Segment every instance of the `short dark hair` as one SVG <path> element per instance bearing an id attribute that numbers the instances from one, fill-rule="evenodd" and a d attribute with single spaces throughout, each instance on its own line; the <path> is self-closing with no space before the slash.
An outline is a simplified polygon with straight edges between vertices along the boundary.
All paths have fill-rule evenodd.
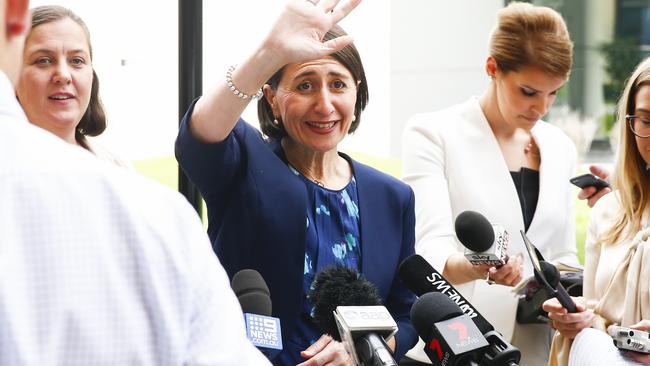
<path id="1" fill-rule="evenodd" d="M 106 128 L 106 117 L 99 93 L 99 81 L 96 73 L 93 67 L 93 77 L 89 104 L 79 123 L 77 124 L 75 132 L 75 138 L 82 146 L 86 146 L 85 140 L 85 136 L 99 136 Z M 31 27 L 33 29 L 41 25 L 58 21 L 62 19 L 69 18 L 80 26 L 83 30 L 85 34 L 89 49 L 91 61 L 93 57 L 92 47 L 89 30 L 84 21 L 76 14 L 70 10 L 64 7 L 55 5 L 38 6 L 32 10 Z"/>
<path id="2" fill-rule="evenodd" d="M 358 127 L 361 120 L 361 113 L 365 108 L 369 99 L 368 87 L 364 68 L 359 54 L 354 44 L 350 44 L 341 50 L 330 55 L 349 70 L 357 84 L 357 96 L 354 114 L 356 118 L 350 126 L 349 133 L 353 133 Z M 277 126 L 273 124 L 274 116 L 271 106 L 266 98 L 263 97 L 258 100 L 258 117 L 261 129 L 264 134 L 272 139 L 279 140 L 288 135 L 282 123 Z M 323 38 L 324 42 L 347 34 L 340 26 L 334 26 L 331 30 L 327 32 Z M 278 85 L 283 75 L 284 67 L 282 67 L 266 82 L 273 90 L 277 90 Z"/>

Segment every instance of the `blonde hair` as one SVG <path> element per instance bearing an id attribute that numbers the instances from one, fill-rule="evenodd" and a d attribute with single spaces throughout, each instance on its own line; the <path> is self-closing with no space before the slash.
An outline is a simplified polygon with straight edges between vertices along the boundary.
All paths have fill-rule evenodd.
<path id="1" fill-rule="evenodd" d="M 618 194 L 619 201 L 621 205 L 614 225 L 597 240 L 602 244 L 613 243 L 632 237 L 637 231 L 641 230 L 641 219 L 650 198 L 650 175 L 646 169 L 646 163 L 639 152 L 634 134 L 629 129 L 625 115 L 634 114 L 637 93 L 642 86 L 650 84 L 650 58 L 646 58 L 638 65 L 628 80 L 618 103 L 618 118 L 620 138 L 618 145 L 618 154 L 612 185 Z"/>
<path id="2" fill-rule="evenodd" d="M 613 243 L 630 238 L 641 229 L 641 220 L 650 198 L 650 174 L 646 169 L 646 163 L 643 159 L 637 147 L 635 136 L 628 127 L 625 115 L 634 114 L 636 97 L 637 93 L 642 86 L 650 85 L 650 58 L 646 58 L 638 64 L 636 68 L 629 78 L 618 104 L 618 120 L 620 137 L 618 147 L 618 154 L 613 177 L 613 187 L 617 192 L 620 204 L 620 211 L 614 225 L 597 240 L 600 244 Z"/>
<path id="3" fill-rule="evenodd" d="M 537 66 L 550 75 L 568 78 L 572 64 L 573 46 L 565 23 L 561 15 L 554 10 L 547 7 L 537 6 L 526 3 L 513 2 L 497 13 L 497 27 L 492 31 L 489 48 L 491 56 L 495 59 L 498 66 L 503 72 L 517 71 L 526 66 Z"/>

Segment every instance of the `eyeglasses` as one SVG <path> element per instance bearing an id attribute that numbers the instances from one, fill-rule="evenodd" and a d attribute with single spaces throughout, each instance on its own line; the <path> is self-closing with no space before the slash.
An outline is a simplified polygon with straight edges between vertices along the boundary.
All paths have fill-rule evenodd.
<path id="1" fill-rule="evenodd" d="M 632 115 L 626 115 L 626 120 L 628 121 L 629 127 L 633 134 L 641 138 L 646 138 L 650 137 L 650 118 Z"/>

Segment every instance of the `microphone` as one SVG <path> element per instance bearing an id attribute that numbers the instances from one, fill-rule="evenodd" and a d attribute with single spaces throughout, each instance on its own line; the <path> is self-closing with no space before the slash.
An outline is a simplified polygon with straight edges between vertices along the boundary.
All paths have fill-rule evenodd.
<path id="1" fill-rule="evenodd" d="M 548 282 L 551 287 L 556 289 L 556 293 L 553 293 L 563 305 L 566 303 L 568 307 L 564 307 L 570 312 L 577 312 L 575 304 L 566 290 L 560 282 L 561 277 L 559 271 L 556 266 L 548 262 L 544 261 L 540 261 L 540 265 L 542 269 L 543 276 Z M 570 310 L 575 309 L 574 311 Z"/>
<path id="2" fill-rule="evenodd" d="M 488 332 L 494 330 L 493 326 L 463 297 L 459 291 L 458 291 L 420 255 L 415 254 L 408 257 L 399 265 L 398 274 L 407 287 L 419 297 L 430 292 L 438 292 L 443 294 L 452 299 L 461 310 L 472 319 L 483 334 Z"/>
<path id="3" fill-rule="evenodd" d="M 486 351 L 489 345 L 477 327 L 467 315 L 448 297 L 441 293 L 431 292 L 418 298 L 411 310 L 411 321 L 418 334 L 425 343 L 424 351 L 434 365 L 478 365 Z"/>
<path id="4" fill-rule="evenodd" d="M 459 240 L 465 247 L 465 256 L 472 265 L 482 265 L 501 266 L 508 262 L 508 257 L 507 252 L 509 240 L 509 235 L 503 226 L 491 224 L 482 214 L 474 211 L 464 211 L 459 214 L 455 221 L 455 231 Z"/>
<path id="5" fill-rule="evenodd" d="M 366 366 L 397 366 L 385 341 L 391 338 L 397 331 L 397 325 L 388 311 L 382 304 L 381 299 L 375 286 L 364 278 L 356 271 L 343 266 L 331 266 L 324 269 L 316 275 L 310 291 L 308 297 L 314 306 L 313 317 L 316 323 L 323 332 L 330 335 L 336 340 L 342 342 L 357 365 Z"/>
<path id="6" fill-rule="evenodd" d="M 259 272 L 251 269 L 244 269 L 236 273 L 233 277 L 231 283 L 231 287 L 237 297 L 245 317 L 246 331 L 248 339 L 270 360 L 277 356 L 282 351 L 282 340 L 280 322 L 278 318 L 271 317 L 272 311 L 272 306 L 269 289 L 265 281 L 262 277 Z"/>
<path id="7" fill-rule="evenodd" d="M 516 365 L 519 361 L 521 357 L 520 350 L 506 342 L 503 338 L 485 318 L 439 273 L 420 255 L 415 254 L 407 258 L 399 265 L 398 274 L 407 287 L 417 295 L 421 297 L 428 293 L 440 293 L 446 296 L 450 299 L 458 306 L 461 311 L 471 319 L 488 342 L 489 346 L 482 363 L 486 365 Z"/>
<path id="8" fill-rule="evenodd" d="M 558 269 L 553 265 L 545 261 L 539 259 L 537 255 L 537 251 L 535 247 L 522 230 L 520 230 L 526 248 L 532 263 L 534 275 L 537 282 L 548 290 L 551 295 L 557 298 L 560 303 L 569 313 L 573 313 L 577 312 L 577 306 L 560 282 L 560 275 Z"/>

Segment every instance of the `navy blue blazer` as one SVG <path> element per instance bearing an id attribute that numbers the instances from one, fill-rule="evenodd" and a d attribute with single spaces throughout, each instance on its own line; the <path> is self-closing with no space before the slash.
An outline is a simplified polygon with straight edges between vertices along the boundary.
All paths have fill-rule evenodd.
<path id="1" fill-rule="evenodd" d="M 303 182 L 289 170 L 284 160 L 284 154 L 279 142 L 266 142 L 259 131 L 240 119 L 228 138 L 216 144 L 204 144 L 195 139 L 189 130 L 188 121 L 193 109 L 193 104 L 183 118 L 175 148 L 176 157 L 181 167 L 198 188 L 206 201 L 209 223 L 208 232 L 215 252 L 231 278 L 239 270 L 249 268 L 259 271 L 267 283 L 271 294 L 274 316 L 280 318 L 283 338 L 293 332 L 301 312 L 302 290 L 306 231 L 307 193 Z M 354 175 L 357 182 L 360 220 L 361 272 L 366 278 L 378 287 L 379 293 L 398 325 L 396 359 L 400 358 L 417 342 L 417 335 L 410 321 L 409 313 L 415 297 L 397 277 L 397 268 L 401 261 L 414 253 L 415 228 L 414 195 L 410 187 L 399 180 L 350 159 L 352 163 Z"/>

